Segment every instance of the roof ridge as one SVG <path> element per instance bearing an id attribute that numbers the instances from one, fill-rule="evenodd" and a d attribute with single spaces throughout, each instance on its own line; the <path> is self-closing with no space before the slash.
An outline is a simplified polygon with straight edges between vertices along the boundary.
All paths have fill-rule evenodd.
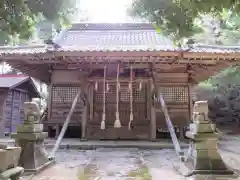
<path id="1" fill-rule="evenodd" d="M 11 78 L 9 77 L 14 78 L 29 78 L 29 76 L 22 74 L 0 74 L 0 78 Z"/>
<path id="2" fill-rule="evenodd" d="M 70 30 L 127 30 L 134 29 L 138 30 L 141 29 L 155 29 L 153 25 L 150 23 L 74 23 L 71 28 L 67 29 Z"/>
<path id="3" fill-rule="evenodd" d="M 205 44 L 207 45 L 203 44 L 197 44 L 193 47 L 200 48 L 206 48 L 221 49 L 240 49 L 240 45 L 209 45 Z"/>

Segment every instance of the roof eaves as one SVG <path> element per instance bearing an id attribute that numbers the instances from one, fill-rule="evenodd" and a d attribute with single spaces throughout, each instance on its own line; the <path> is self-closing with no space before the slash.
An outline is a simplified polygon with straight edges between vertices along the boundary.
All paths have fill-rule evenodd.
<path id="1" fill-rule="evenodd" d="M 37 96 L 39 97 L 37 98 L 43 98 L 37 88 L 34 82 L 31 77 L 29 77 L 29 81 L 30 83 L 33 87 Z"/>
<path id="2" fill-rule="evenodd" d="M 21 81 L 20 81 L 17 83 L 9 87 L 9 89 L 13 89 L 22 84 L 28 81 L 30 77 L 26 77 L 26 78 Z"/>
<path id="3" fill-rule="evenodd" d="M 36 94 L 39 99 L 41 97 L 40 93 L 37 88 L 31 77 L 26 77 L 25 79 L 21 81 L 10 87 L 9 88 L 9 89 L 13 89 L 22 84 L 29 81 L 29 82 L 32 86 L 33 87 Z"/>

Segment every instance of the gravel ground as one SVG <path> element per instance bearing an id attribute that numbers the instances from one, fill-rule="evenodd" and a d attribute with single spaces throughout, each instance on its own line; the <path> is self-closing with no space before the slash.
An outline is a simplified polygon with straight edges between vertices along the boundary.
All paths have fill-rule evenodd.
<path id="1" fill-rule="evenodd" d="M 179 172 L 179 161 L 174 151 L 170 149 L 158 150 L 140 150 L 132 148 L 130 149 L 120 149 L 103 148 L 90 151 L 66 150 L 61 150 L 57 153 L 56 164 L 33 178 L 33 180 L 123 180 L 138 179 L 142 176 L 142 180 L 159 180 L 159 178 L 166 180 L 191 180 L 194 178 L 184 178 Z M 238 155 L 232 153 L 232 152 L 220 151 L 225 161 L 233 168 L 240 167 L 240 163 Z M 194 179 L 205 180 L 224 179 L 229 180 L 229 177 L 216 178 L 211 176 L 208 177 L 204 176 L 204 179 L 202 176 Z"/>
<path id="2" fill-rule="evenodd" d="M 59 176 L 62 176 L 62 179 L 67 180 L 77 180 L 77 176 L 79 178 L 78 180 L 123 180 L 137 179 L 140 177 L 146 176 L 144 180 L 159 179 L 159 177 L 164 177 L 164 180 L 169 180 L 176 179 L 180 180 L 184 179 L 176 170 L 178 167 L 179 162 L 177 157 L 172 149 L 156 150 L 139 150 L 135 148 L 123 148 L 119 149 L 115 148 L 99 148 L 101 149 L 93 150 L 82 151 L 76 150 L 59 150 L 56 157 L 56 164 L 50 168 L 42 172 L 33 179 L 36 180 L 52 180 L 56 179 L 60 180 Z M 70 171 L 72 172 L 70 178 Z M 66 173 L 67 175 L 62 174 Z"/>
<path id="3" fill-rule="evenodd" d="M 33 178 L 31 180 L 129 180 L 133 179 L 140 180 L 157 180 L 161 179 L 166 180 L 224 180 L 236 179 L 235 177 L 223 176 L 218 177 L 214 176 L 200 176 L 188 178 L 183 177 L 179 172 L 180 162 L 173 149 L 151 150 L 140 150 L 136 148 L 100 148 L 96 150 L 78 150 L 62 149 L 57 152 L 56 157 L 56 164 L 45 170 Z M 240 139 L 228 139 L 221 140 L 219 147 L 220 147 L 220 152 L 225 162 L 238 173 L 240 172 Z M 24 180 L 28 180 L 25 177 Z"/>

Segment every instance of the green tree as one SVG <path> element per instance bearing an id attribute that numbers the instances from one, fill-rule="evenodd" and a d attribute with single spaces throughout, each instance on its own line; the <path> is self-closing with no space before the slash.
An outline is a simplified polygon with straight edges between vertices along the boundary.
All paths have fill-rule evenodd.
<path id="1" fill-rule="evenodd" d="M 53 23 L 57 28 L 61 28 L 66 25 L 68 25 L 71 19 L 76 11 L 76 0 L 0 0 L 0 41 L 6 43 L 13 42 L 17 39 L 29 39 L 34 32 L 38 22 L 43 20 L 47 20 Z"/>
<path id="2" fill-rule="evenodd" d="M 184 0 L 134 0 L 130 9 L 131 15 L 146 19 L 156 24 L 157 30 L 171 37 L 175 40 L 180 42 L 186 38 L 190 38 L 194 36 L 199 33 L 202 33 L 204 29 L 203 29 L 202 25 L 205 19 L 206 15 L 210 16 L 214 19 L 219 21 L 219 25 L 227 25 L 230 19 L 226 17 L 226 13 L 230 13 L 232 17 L 240 12 L 240 0 Z"/>

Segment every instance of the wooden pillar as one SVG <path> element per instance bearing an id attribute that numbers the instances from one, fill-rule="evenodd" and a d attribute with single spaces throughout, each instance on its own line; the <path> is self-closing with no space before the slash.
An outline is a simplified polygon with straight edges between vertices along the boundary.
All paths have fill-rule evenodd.
<path id="1" fill-rule="evenodd" d="M 55 139 L 57 139 L 60 133 L 60 124 L 57 124 L 55 127 L 56 132 L 55 135 Z"/>
<path id="2" fill-rule="evenodd" d="M 154 98 L 153 100 L 154 94 L 154 87 L 152 79 L 150 82 L 151 87 L 150 85 L 151 89 L 151 95 L 150 99 L 151 103 L 151 114 L 150 118 L 151 116 L 150 123 L 150 140 L 152 140 L 152 141 L 156 140 L 156 112 Z"/>
<path id="3" fill-rule="evenodd" d="M 89 120 L 92 121 L 93 119 L 93 114 L 94 108 L 93 110 L 93 105 L 94 101 L 93 103 L 94 94 L 94 90 L 92 85 L 90 85 L 89 92 Z"/>
<path id="4" fill-rule="evenodd" d="M 185 137 L 184 128 L 185 127 L 181 126 L 179 128 L 179 135 L 180 133 L 179 138 L 181 140 L 185 140 Z"/>
<path id="5" fill-rule="evenodd" d="M 88 86 L 83 86 L 84 90 L 83 105 L 82 113 L 81 126 L 81 140 L 86 140 L 86 133 L 87 123 L 88 115 L 87 111 L 88 113 L 89 99 L 89 86 L 87 85 Z"/>
<path id="6" fill-rule="evenodd" d="M 193 109 L 193 94 L 192 90 L 193 84 L 188 84 L 188 93 L 189 99 L 188 97 L 189 101 L 188 105 L 189 103 L 189 121 L 192 121 Z"/>
<path id="7" fill-rule="evenodd" d="M 147 92 L 146 93 L 146 109 L 147 119 L 150 123 L 151 119 L 151 113 L 152 99 L 151 95 L 152 93 L 151 86 L 151 82 L 147 84 L 145 85 L 147 86 L 144 86 Z"/>
<path id="8" fill-rule="evenodd" d="M 155 140 L 156 138 L 156 111 L 154 106 L 152 106 L 151 109 L 151 122 L 150 120 L 151 128 L 151 133 L 150 140 Z"/>
<path id="9" fill-rule="evenodd" d="M 87 118 L 87 104 L 85 104 L 83 108 L 82 116 L 81 127 L 81 140 L 86 140 L 86 132 Z"/>
<path id="10" fill-rule="evenodd" d="M 48 90 L 48 97 L 47 102 L 48 114 L 47 121 L 50 121 L 51 119 L 52 104 L 52 86 L 53 88 L 52 82 L 50 85 L 49 83 Z"/>

